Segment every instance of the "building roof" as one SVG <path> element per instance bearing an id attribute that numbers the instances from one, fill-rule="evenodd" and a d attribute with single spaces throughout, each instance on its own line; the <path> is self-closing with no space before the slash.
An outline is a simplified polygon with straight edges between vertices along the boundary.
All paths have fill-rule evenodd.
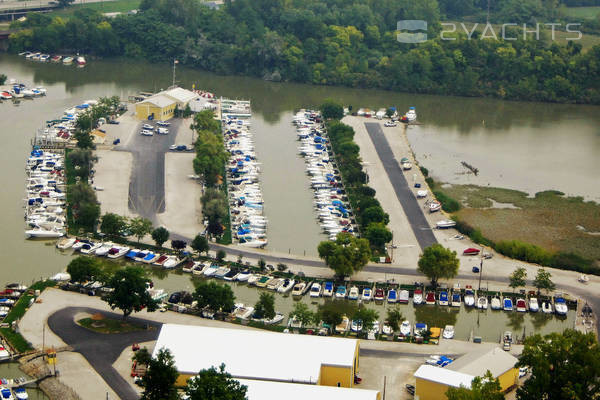
<path id="1" fill-rule="evenodd" d="M 162 347 L 169 349 L 174 357 L 176 367 L 180 373 L 197 374 L 200 370 L 225 364 L 227 372 L 237 378 L 244 378 L 294 382 L 317 383 L 320 374 L 321 364 L 352 367 L 358 342 L 354 339 L 345 339 L 304 335 L 287 334 L 243 329 L 229 329 L 171 324 L 163 324 L 154 350 L 155 356 Z"/>
<path id="2" fill-rule="evenodd" d="M 291 400 L 377 400 L 379 391 L 370 390 L 325 386 L 301 384 L 251 380 L 240 379 L 239 382 L 243 385 L 247 386 L 247 396 L 248 400 L 262 400 L 275 398 Z"/>
<path id="3" fill-rule="evenodd" d="M 161 108 L 169 106 L 175 103 L 175 102 L 176 101 L 169 97 L 162 94 L 157 94 L 142 101 L 137 104 L 140 104 L 149 103 Z"/>
<path id="4" fill-rule="evenodd" d="M 518 361 L 516 357 L 498 347 L 490 349 L 483 349 L 476 351 L 470 352 L 459 358 L 444 368 L 447 369 L 475 376 L 483 376 L 488 369 L 495 378 L 496 378 L 513 368 Z"/>
<path id="5" fill-rule="evenodd" d="M 447 367 L 443 368 L 430 365 L 421 365 L 414 375 L 417 378 L 454 387 L 459 387 L 463 386 L 467 388 L 471 388 L 471 383 L 474 378 L 474 376 L 460 372 L 449 370 Z"/>
<path id="6" fill-rule="evenodd" d="M 162 92 L 160 94 L 167 96 L 178 102 L 182 103 L 186 103 L 200 96 L 195 92 L 178 87 L 174 87 L 176 88 L 169 89 Z"/>

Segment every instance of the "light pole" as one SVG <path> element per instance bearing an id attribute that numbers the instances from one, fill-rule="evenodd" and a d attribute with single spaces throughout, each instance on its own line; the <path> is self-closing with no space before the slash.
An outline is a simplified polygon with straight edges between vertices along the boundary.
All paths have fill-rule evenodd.
<path id="1" fill-rule="evenodd" d="M 481 289 L 481 283 L 483 267 L 483 246 L 482 248 L 480 260 L 480 268 L 479 273 L 480 271 L 479 278 L 479 282 L 478 293 Z"/>

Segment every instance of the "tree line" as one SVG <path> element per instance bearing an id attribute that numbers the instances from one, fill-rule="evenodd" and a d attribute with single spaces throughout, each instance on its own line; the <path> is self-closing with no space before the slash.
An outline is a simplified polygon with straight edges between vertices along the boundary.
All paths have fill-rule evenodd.
<path id="1" fill-rule="evenodd" d="M 222 74 L 247 75 L 275 81 L 288 81 L 367 88 L 378 88 L 407 92 L 472 96 L 487 96 L 522 100 L 600 104 L 599 65 L 600 45 L 582 53 L 579 43 L 563 46 L 550 41 L 548 35 L 542 35 L 542 40 L 528 38 L 511 41 L 484 39 L 476 31 L 470 38 L 464 33 L 456 33 L 453 41 L 439 38 L 442 18 L 487 9 L 487 3 L 480 0 L 442 1 L 374 0 L 300 0 L 293 2 L 278 0 L 228 0 L 220 10 L 213 10 L 194 0 L 143 0 L 138 14 L 109 18 L 89 9 L 78 10 L 68 20 L 41 14 L 30 15 L 26 21 L 13 23 L 13 28 L 20 29 L 9 38 L 10 49 L 15 52 L 30 48 L 51 53 L 68 49 L 104 56 L 123 56 L 155 62 L 176 59 L 186 65 Z M 502 22 L 541 22 L 557 13 L 556 2 L 536 0 L 504 0 L 491 3 L 492 13 Z M 419 44 L 399 43 L 396 39 L 397 20 L 419 19 L 428 21 L 429 41 Z"/>

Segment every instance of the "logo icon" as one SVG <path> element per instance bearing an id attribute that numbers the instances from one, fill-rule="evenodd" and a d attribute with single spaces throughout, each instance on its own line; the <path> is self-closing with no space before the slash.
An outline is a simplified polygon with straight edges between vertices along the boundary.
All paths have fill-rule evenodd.
<path id="1" fill-rule="evenodd" d="M 397 41 L 401 43 L 421 43 L 427 41 L 427 22 L 423 20 L 401 20 L 397 22 L 397 31 L 400 31 L 397 35 Z M 403 32 L 401 31 L 425 31 L 426 32 Z"/>

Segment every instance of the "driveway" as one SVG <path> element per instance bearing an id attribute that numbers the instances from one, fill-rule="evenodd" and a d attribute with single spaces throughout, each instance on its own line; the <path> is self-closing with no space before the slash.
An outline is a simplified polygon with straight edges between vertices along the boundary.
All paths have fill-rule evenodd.
<path id="1" fill-rule="evenodd" d="M 139 396 L 127 381 L 114 369 L 113 364 L 121 354 L 126 347 L 130 346 L 134 343 L 152 341 L 157 339 L 160 331 L 161 323 L 130 317 L 129 320 L 140 324 L 146 324 L 152 328 L 151 330 L 115 334 L 104 334 L 91 331 L 76 324 L 74 320 L 76 314 L 84 312 L 92 314 L 100 312 L 109 317 L 119 319 L 122 315 L 92 308 L 84 307 L 69 307 L 56 312 L 49 317 L 47 322 L 50 329 L 68 345 L 72 346 L 73 350 L 81 354 L 122 400 L 138 400 Z"/>

